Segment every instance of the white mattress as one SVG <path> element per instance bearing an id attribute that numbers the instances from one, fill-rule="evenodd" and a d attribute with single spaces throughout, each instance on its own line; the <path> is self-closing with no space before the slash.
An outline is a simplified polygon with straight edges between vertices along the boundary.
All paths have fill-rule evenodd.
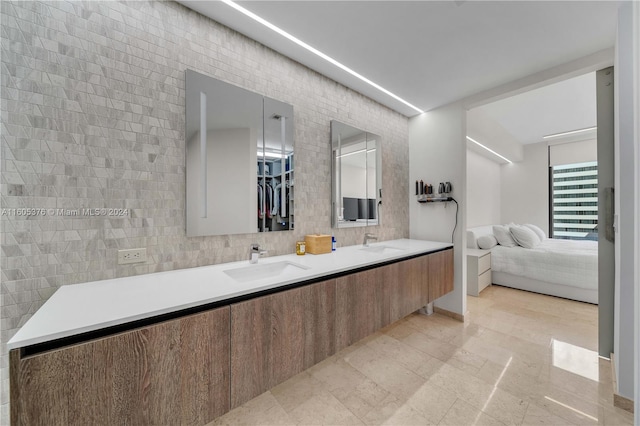
<path id="1" fill-rule="evenodd" d="M 493 271 L 506 273 L 546 282 L 593 290 L 598 289 L 598 244 L 594 241 L 583 241 L 552 239 L 547 239 L 534 249 L 527 249 L 518 246 L 510 248 L 499 245 L 491 249 L 491 262 Z"/>

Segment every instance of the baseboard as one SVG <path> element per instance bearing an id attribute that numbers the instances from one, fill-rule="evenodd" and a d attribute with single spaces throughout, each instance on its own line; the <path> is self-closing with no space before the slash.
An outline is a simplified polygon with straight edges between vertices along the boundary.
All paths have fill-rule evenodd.
<path id="1" fill-rule="evenodd" d="M 434 312 L 448 317 L 452 318 L 461 322 L 465 322 L 465 316 L 451 311 L 434 306 Z"/>
<path id="2" fill-rule="evenodd" d="M 613 405 L 618 408 L 622 409 L 631 413 L 634 413 L 634 401 L 625 397 L 622 396 L 614 392 L 613 399 Z"/>
<path id="3" fill-rule="evenodd" d="M 631 399 L 622 396 L 618 394 L 618 387 L 616 377 L 616 371 L 614 354 L 612 352 L 610 355 L 610 361 L 612 372 L 613 398 L 613 405 L 618 408 L 622 409 L 631 413 L 634 413 L 634 401 Z"/>

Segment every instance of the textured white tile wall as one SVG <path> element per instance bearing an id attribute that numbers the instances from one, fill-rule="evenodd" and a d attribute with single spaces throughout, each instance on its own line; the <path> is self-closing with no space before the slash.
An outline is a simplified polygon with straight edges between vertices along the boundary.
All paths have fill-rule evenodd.
<path id="1" fill-rule="evenodd" d="M 15 2 L 1 1 L 1 200 L 3 209 L 24 208 L 45 209 L 130 208 L 131 217 L 121 218 L 1 215 L 1 334 L 2 424 L 8 417 L 8 360 L 6 342 L 60 285 L 233 261 L 245 258 L 249 243 L 260 242 L 276 255 L 294 251 L 295 241 L 310 232 L 330 233 L 330 169 L 329 146 L 330 120 L 336 119 L 382 136 L 384 202 L 381 210 L 382 225 L 373 229 L 383 240 L 409 236 L 408 189 L 408 127 L 407 118 L 217 23 L 175 3 L 154 1 L 95 1 Z M 289 232 L 185 238 L 184 70 L 190 68 L 293 105 L 295 118 L 296 178 L 296 231 Z M 149 258 L 145 265 L 116 265 L 116 250 L 146 246 Z M 335 230 L 339 246 L 360 242 L 363 229 Z"/>

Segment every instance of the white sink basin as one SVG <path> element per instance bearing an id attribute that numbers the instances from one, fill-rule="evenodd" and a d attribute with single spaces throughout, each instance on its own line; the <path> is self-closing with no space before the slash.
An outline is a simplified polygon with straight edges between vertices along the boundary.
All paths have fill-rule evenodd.
<path id="1" fill-rule="evenodd" d="M 310 267 L 287 261 L 279 261 L 281 262 L 265 263 L 251 264 L 247 266 L 232 269 L 224 270 L 226 274 L 235 280 L 241 282 L 245 282 L 284 275 L 288 273 L 309 269 Z"/>
<path id="2" fill-rule="evenodd" d="M 391 254 L 400 252 L 404 250 L 405 249 L 384 245 L 371 245 L 373 246 L 359 248 L 361 249 L 360 250 L 373 253 L 384 254 Z"/>

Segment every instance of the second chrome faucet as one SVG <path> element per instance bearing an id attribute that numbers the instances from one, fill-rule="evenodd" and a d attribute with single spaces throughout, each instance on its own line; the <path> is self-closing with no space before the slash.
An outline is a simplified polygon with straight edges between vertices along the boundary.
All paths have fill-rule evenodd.
<path id="1" fill-rule="evenodd" d="M 374 235 L 370 233 L 365 233 L 363 243 L 363 247 L 368 247 L 369 245 L 369 241 L 371 240 L 375 240 L 379 239 Z"/>

